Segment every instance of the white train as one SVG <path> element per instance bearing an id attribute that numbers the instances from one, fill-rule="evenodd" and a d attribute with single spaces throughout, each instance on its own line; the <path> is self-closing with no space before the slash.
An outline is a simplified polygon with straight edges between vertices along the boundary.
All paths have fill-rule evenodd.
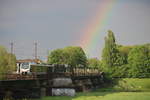
<path id="1" fill-rule="evenodd" d="M 33 59 L 26 59 L 24 60 L 17 60 L 17 72 L 15 73 L 20 74 L 29 74 L 30 73 L 31 65 L 34 65 L 42 63 L 38 61 L 40 60 L 35 59 L 37 60 Z"/>
<path id="2" fill-rule="evenodd" d="M 22 62 L 24 63 L 17 64 L 17 74 L 29 74 L 30 72 L 31 65 L 37 64 L 33 62 Z"/>

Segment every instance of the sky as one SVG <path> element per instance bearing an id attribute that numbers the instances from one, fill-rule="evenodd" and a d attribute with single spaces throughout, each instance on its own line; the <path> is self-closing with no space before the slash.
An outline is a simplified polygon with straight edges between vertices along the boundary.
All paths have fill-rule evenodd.
<path id="1" fill-rule="evenodd" d="M 99 21 L 95 18 L 99 14 L 103 15 L 102 11 L 100 6 L 106 1 L 113 2 L 112 8 L 105 12 L 108 16 L 103 20 L 107 23 L 101 25 L 101 29 L 98 33 L 97 42 L 92 44 L 90 52 L 86 52 L 85 48 L 83 48 L 87 54 L 88 57 L 94 57 L 101 58 L 102 50 L 104 47 L 104 37 L 107 36 L 107 31 L 111 29 L 114 33 L 118 44 L 127 45 L 132 45 L 150 43 L 150 0 L 0 0 L 0 44 L 6 47 L 10 53 L 10 43 L 12 42 L 14 43 L 14 47 L 13 51 L 17 57 L 19 59 L 34 58 L 34 43 L 37 42 L 38 46 L 38 58 L 42 59 L 46 59 L 49 51 L 59 48 L 63 48 L 67 46 L 82 46 L 79 41 L 84 41 L 84 37 L 87 33 L 82 30 L 88 29 L 90 24 L 91 20 Z"/>

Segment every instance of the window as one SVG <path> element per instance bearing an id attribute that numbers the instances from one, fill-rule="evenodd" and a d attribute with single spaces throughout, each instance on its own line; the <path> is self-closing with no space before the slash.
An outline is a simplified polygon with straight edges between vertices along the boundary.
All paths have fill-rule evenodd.
<path id="1" fill-rule="evenodd" d="M 28 69 L 29 67 L 29 63 L 27 62 L 24 63 L 23 62 L 21 68 L 24 69 Z"/>

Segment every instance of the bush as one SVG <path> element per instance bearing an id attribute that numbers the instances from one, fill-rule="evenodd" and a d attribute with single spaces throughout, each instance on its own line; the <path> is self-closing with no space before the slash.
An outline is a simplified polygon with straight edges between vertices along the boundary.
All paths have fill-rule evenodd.
<path id="1" fill-rule="evenodd" d="M 16 70 L 16 59 L 15 55 L 8 53 L 4 47 L 0 46 L 0 79 L 3 79 L 5 77 L 5 73 L 11 72 Z"/>

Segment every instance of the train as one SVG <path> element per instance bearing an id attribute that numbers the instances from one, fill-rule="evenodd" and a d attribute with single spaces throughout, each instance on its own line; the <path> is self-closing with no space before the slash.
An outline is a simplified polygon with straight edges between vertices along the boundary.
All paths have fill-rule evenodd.
<path id="1" fill-rule="evenodd" d="M 15 73 L 20 74 L 28 74 L 37 73 L 35 74 L 40 73 L 45 73 L 49 72 L 60 73 L 68 73 L 76 75 L 77 74 L 83 74 L 87 73 L 88 74 L 93 74 L 93 73 L 97 74 L 102 72 L 100 70 L 96 68 L 92 68 L 83 66 L 73 66 L 66 64 L 39 64 L 32 62 L 22 62 L 24 63 L 17 64 L 17 72 Z"/>

